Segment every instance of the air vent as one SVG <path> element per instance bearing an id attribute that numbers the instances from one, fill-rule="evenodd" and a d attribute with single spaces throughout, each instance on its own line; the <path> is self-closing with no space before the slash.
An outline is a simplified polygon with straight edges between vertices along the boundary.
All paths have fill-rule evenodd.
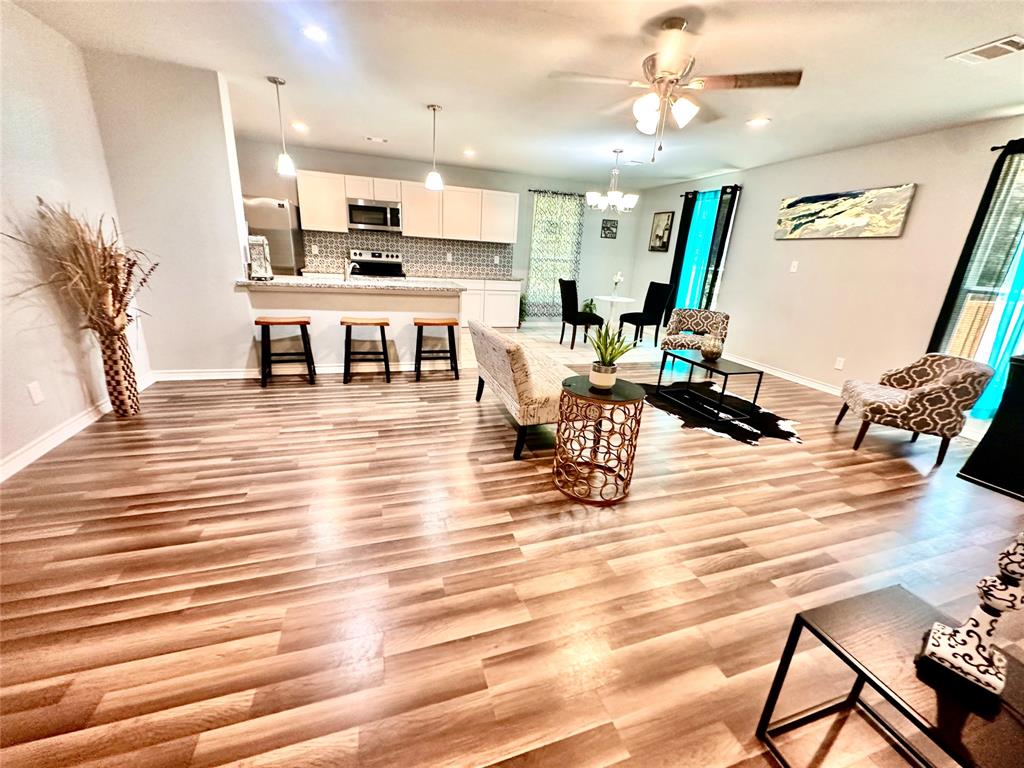
<path id="1" fill-rule="evenodd" d="M 1024 38 L 1019 35 L 1012 35 L 947 57 L 948 60 L 955 60 L 967 63 L 974 64 L 985 62 L 1024 50 Z"/>

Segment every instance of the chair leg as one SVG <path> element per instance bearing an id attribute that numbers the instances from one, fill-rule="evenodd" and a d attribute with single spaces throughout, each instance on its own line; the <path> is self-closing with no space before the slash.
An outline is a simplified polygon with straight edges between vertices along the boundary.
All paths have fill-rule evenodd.
<path id="1" fill-rule="evenodd" d="M 352 326 L 346 324 L 345 328 L 343 366 L 343 384 L 349 383 L 351 379 L 351 355 L 352 341 L 351 336 L 352 330 Z"/>
<path id="2" fill-rule="evenodd" d="M 589 325 L 585 325 L 584 328 L 584 335 L 583 339 L 585 343 L 588 341 Z"/>
<path id="3" fill-rule="evenodd" d="M 316 373 L 308 330 L 307 326 L 301 324 L 300 331 L 307 370 L 309 384 L 315 384 L 315 377 Z"/>
<path id="4" fill-rule="evenodd" d="M 576 339 L 577 327 L 574 323 L 572 327 L 573 328 L 572 333 L 570 347 L 571 350 L 574 349 L 575 341 Z"/>
<path id="5" fill-rule="evenodd" d="M 645 326 L 641 323 L 642 324 L 638 326 L 639 334 L 639 340 L 642 342 L 644 338 Z"/>
<path id="6" fill-rule="evenodd" d="M 913 432 L 911 437 L 909 442 L 913 443 L 917 441 L 919 436 L 919 432 L 914 431 L 916 432 Z"/>
<path id="7" fill-rule="evenodd" d="M 517 432 L 517 438 L 514 450 L 513 457 L 516 460 L 520 460 L 523 449 L 525 446 L 525 442 L 527 430 L 527 426 L 519 426 Z"/>
<path id="8" fill-rule="evenodd" d="M 457 381 L 460 377 L 458 365 L 456 339 L 454 326 L 447 326 L 450 363 L 455 378 Z"/>
<path id="9" fill-rule="evenodd" d="M 655 326 L 654 345 L 656 349 L 658 345 L 658 338 L 660 330 L 660 324 L 656 324 Z"/>
<path id="10" fill-rule="evenodd" d="M 476 396 L 476 401 L 480 403 L 484 389 L 485 383 L 483 377 L 478 377 L 478 382 Z"/>
<path id="11" fill-rule="evenodd" d="M 416 381 L 421 381 L 422 354 L 423 334 L 423 326 L 417 326 L 417 334 L 415 358 L 415 375 Z"/>
<path id="12" fill-rule="evenodd" d="M 845 416 L 849 409 L 848 404 L 844 402 L 835 420 L 835 425 L 838 426 Z"/>
<path id="13" fill-rule="evenodd" d="M 863 420 L 853 446 L 853 450 L 858 450 L 869 428 L 870 422 L 866 420 Z"/>
<path id="14" fill-rule="evenodd" d="M 271 357 L 270 334 L 270 327 L 265 325 L 261 327 L 261 348 L 260 359 L 261 381 L 261 387 L 267 387 L 271 374 Z"/>
<path id="15" fill-rule="evenodd" d="M 949 437 L 943 437 L 940 444 L 938 455 L 936 460 L 935 467 L 940 466 L 943 462 L 951 440 Z"/>
<path id="16" fill-rule="evenodd" d="M 563 343 L 564 339 L 565 332 L 565 328 L 566 324 L 563 320 L 561 327 L 561 332 L 559 342 L 560 346 Z"/>
<path id="17" fill-rule="evenodd" d="M 380 331 L 383 359 L 386 383 L 391 383 L 391 376 L 389 359 L 389 355 L 385 330 L 384 326 L 380 326 Z"/>

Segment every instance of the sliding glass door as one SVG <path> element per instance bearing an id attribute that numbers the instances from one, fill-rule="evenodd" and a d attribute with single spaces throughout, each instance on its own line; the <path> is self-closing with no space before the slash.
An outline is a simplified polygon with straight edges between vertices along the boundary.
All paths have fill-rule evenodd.
<path id="1" fill-rule="evenodd" d="M 995 376 L 970 414 L 976 418 L 987 419 L 992 417 L 999 404 L 1006 382 L 1010 356 L 1024 353 L 1024 265 L 1021 258 L 1024 245 L 1024 139 L 1008 144 L 997 161 L 966 243 L 932 338 L 931 349 L 984 362 L 995 368 Z"/>

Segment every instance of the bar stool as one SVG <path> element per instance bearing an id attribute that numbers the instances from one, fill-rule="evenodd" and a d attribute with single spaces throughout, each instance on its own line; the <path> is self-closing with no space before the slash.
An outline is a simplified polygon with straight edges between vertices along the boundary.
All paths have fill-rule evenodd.
<path id="1" fill-rule="evenodd" d="M 255 325 L 261 328 L 261 346 L 260 361 L 261 387 L 266 387 L 272 375 L 272 361 L 293 361 L 300 360 L 305 362 L 307 369 L 309 384 L 315 384 L 315 368 L 308 330 L 310 318 L 306 316 L 278 317 L 264 316 L 255 318 Z M 294 325 L 299 327 L 303 348 L 303 352 L 271 352 L 270 326 L 287 326 Z"/>
<path id="2" fill-rule="evenodd" d="M 342 317 L 340 323 L 345 329 L 343 383 L 348 384 L 351 379 L 351 364 L 353 358 L 376 360 L 383 360 L 386 382 L 390 383 L 391 377 L 386 335 L 384 330 L 389 324 L 388 318 L 370 318 Z M 381 350 L 352 350 L 352 326 L 371 327 L 379 327 L 380 331 L 381 345 Z"/>
<path id="3" fill-rule="evenodd" d="M 459 379 L 455 330 L 459 323 L 458 318 L 414 318 L 413 322 L 417 330 L 416 352 L 415 363 L 416 380 L 419 381 L 421 377 L 422 360 L 448 359 L 451 369 L 454 373 L 455 379 Z M 428 350 L 424 353 L 423 346 L 423 331 L 425 327 L 447 327 L 448 345 L 447 349 Z"/>

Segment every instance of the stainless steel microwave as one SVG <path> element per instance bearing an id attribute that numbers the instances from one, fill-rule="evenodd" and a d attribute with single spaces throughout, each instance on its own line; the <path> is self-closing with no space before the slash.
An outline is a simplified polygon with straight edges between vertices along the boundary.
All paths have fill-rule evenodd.
<path id="1" fill-rule="evenodd" d="M 401 206 L 400 202 L 376 201 L 350 197 L 347 201 L 349 229 L 391 231 L 400 233 L 402 229 L 401 214 Z"/>

